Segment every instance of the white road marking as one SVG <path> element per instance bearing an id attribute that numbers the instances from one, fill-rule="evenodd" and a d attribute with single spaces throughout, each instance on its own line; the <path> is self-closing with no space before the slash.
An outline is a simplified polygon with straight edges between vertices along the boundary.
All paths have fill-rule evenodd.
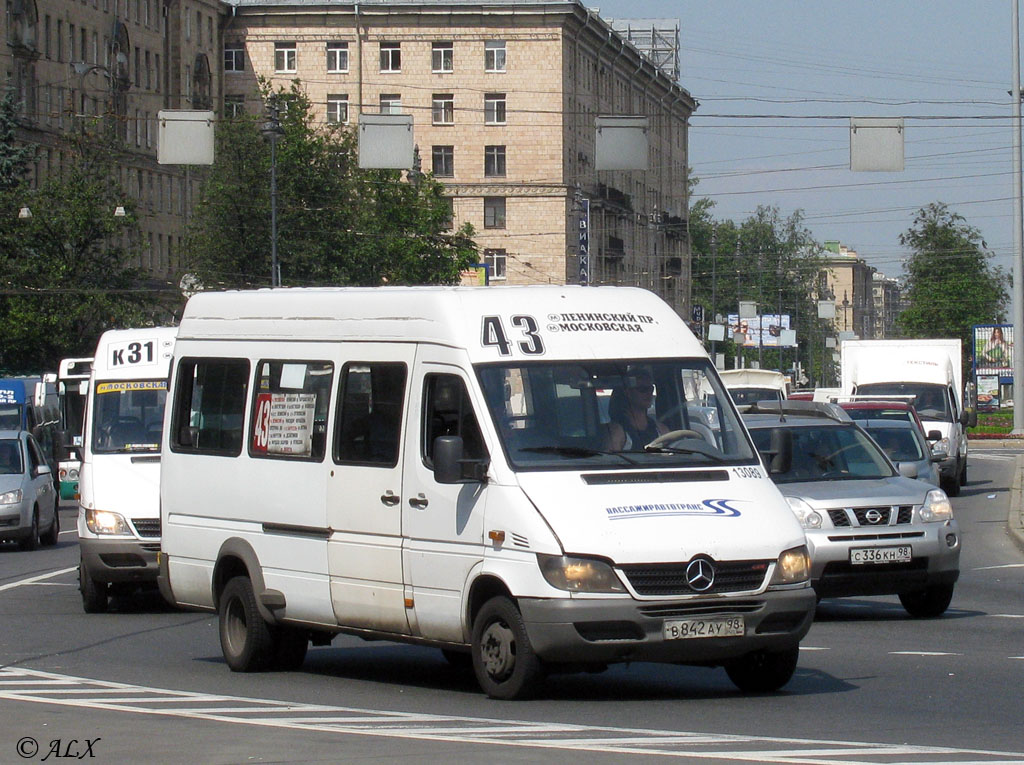
<path id="1" fill-rule="evenodd" d="M 1024 568 L 1024 562 L 1019 564 L 1004 564 L 982 567 L 978 567 L 971 570 L 975 571 L 990 570 L 1010 568 Z"/>
<path id="2" fill-rule="evenodd" d="M 1015 660 L 1024 660 L 1024 656 L 1012 656 L 1007 658 Z"/>
<path id="3" fill-rule="evenodd" d="M 991 614 L 990 617 L 1000 618 L 1004 618 L 1017 619 L 1024 618 L 1024 614 Z"/>
<path id="4" fill-rule="evenodd" d="M 805 646 L 801 645 L 800 648 L 801 651 L 827 651 L 832 649 L 828 647 L 809 646 Z"/>
<path id="5" fill-rule="evenodd" d="M 916 651 L 893 651 L 888 653 L 891 655 L 927 656 L 962 656 L 965 655 L 960 653 L 942 652 Z"/>
<path id="6" fill-rule="evenodd" d="M 62 536 L 66 534 L 73 534 L 77 535 L 78 534 L 77 529 L 69 529 L 71 530 L 67 530 L 59 532 L 59 536 Z"/>
<path id="7" fill-rule="evenodd" d="M 0 586 L 0 591 L 3 591 L 30 584 L 79 570 L 77 566 L 58 570 L 13 582 Z"/>
<path id="8" fill-rule="evenodd" d="M 996 461 L 1015 461 L 1017 457 L 1013 456 L 1002 455 L 986 452 L 978 453 L 971 451 L 969 454 L 969 459 L 978 459 Z"/>
<path id="9" fill-rule="evenodd" d="M 0 700 L 29 702 L 106 711 L 169 716 L 215 722 L 319 732 L 498 747 L 511 747 L 669 757 L 694 761 L 703 760 L 790 765 L 892 765 L 896 762 L 958 765 L 1005 765 L 1024 762 L 1024 753 L 899 744 L 706 733 L 438 715 L 296 703 L 274 700 L 179 691 L 62 675 L 22 668 L 0 669 Z M 44 688 L 45 684 L 72 686 L 82 693 L 68 694 L 66 688 Z"/>

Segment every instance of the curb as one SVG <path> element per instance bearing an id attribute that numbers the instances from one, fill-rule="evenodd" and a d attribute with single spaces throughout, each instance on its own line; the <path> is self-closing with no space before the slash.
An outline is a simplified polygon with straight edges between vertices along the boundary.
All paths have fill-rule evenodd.
<path id="1" fill-rule="evenodd" d="M 1024 498 L 1022 498 L 1022 489 L 1024 489 L 1024 455 L 1016 455 L 1015 473 L 1011 491 L 1011 500 L 1007 525 L 1011 540 L 1015 542 L 1019 549 L 1024 550 Z"/>

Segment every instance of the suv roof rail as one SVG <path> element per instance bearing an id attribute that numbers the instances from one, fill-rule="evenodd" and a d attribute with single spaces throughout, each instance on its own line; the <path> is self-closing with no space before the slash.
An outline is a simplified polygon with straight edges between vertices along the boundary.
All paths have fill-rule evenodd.
<path id="1" fill-rule="evenodd" d="M 818 417 L 830 419 L 839 422 L 851 422 L 852 419 L 848 413 L 837 404 L 820 402 L 797 400 L 763 400 L 752 403 L 742 414 L 775 414 L 781 417 L 787 416 Z"/>

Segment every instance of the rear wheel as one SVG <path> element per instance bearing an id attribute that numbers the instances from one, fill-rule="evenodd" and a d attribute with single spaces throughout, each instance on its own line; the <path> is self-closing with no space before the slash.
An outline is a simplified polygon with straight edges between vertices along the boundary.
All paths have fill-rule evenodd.
<path id="1" fill-rule="evenodd" d="M 526 698 L 533 692 L 542 675 L 542 665 L 531 646 L 520 611 L 512 600 L 502 595 L 490 599 L 482 606 L 474 621 L 472 643 L 472 664 L 478 683 L 489 697 L 506 700 Z"/>
<path id="2" fill-rule="evenodd" d="M 55 500 L 53 512 L 53 521 L 47 533 L 42 538 L 42 543 L 47 546 L 53 546 L 57 544 L 60 531 L 59 508 L 59 503 Z"/>
<path id="3" fill-rule="evenodd" d="M 273 659 L 272 664 L 275 669 L 286 671 L 298 670 L 304 662 L 310 641 L 308 632 L 291 627 L 279 627 L 272 633 L 273 643 Z"/>
<path id="4" fill-rule="evenodd" d="M 908 613 L 912 616 L 920 618 L 932 618 L 940 616 L 948 609 L 954 592 L 954 585 L 935 585 L 924 589 L 899 595 L 900 602 Z"/>
<path id="5" fill-rule="evenodd" d="M 38 507 L 34 507 L 32 515 L 31 524 L 28 535 L 21 540 L 18 547 L 23 551 L 33 551 L 38 548 L 40 540 L 39 517 Z"/>
<path id="6" fill-rule="evenodd" d="M 270 627 L 259 612 L 250 580 L 244 576 L 237 576 L 228 581 L 220 597 L 219 612 L 219 633 L 223 655 L 230 669 L 237 672 L 252 672 L 267 669 L 275 660 L 275 645 Z"/>
<path id="7" fill-rule="evenodd" d="M 108 583 L 96 581 L 90 573 L 84 562 L 80 562 L 79 569 L 80 590 L 82 596 L 83 608 L 86 613 L 101 613 L 106 612 L 108 606 L 109 588 Z"/>
<path id="8" fill-rule="evenodd" d="M 798 646 L 782 651 L 756 651 L 729 662 L 725 666 L 728 676 L 739 689 L 746 692 L 769 692 L 776 691 L 789 682 L 796 669 L 799 653 Z"/>
<path id="9" fill-rule="evenodd" d="M 967 483 L 967 463 L 966 458 L 963 463 L 962 469 L 960 473 L 959 480 L 960 486 L 965 486 Z"/>

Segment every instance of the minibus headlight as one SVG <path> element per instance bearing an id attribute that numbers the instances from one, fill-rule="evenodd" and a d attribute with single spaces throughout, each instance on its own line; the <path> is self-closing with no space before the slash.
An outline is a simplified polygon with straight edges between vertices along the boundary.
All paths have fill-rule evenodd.
<path id="1" fill-rule="evenodd" d="M 925 522 L 934 522 L 950 520 L 953 516 L 952 507 L 950 502 L 945 492 L 939 489 L 929 491 L 922 506 L 920 513 L 921 520 Z"/>
<path id="2" fill-rule="evenodd" d="M 89 531 L 98 535 L 131 535 L 132 533 L 127 522 L 123 516 L 115 512 L 91 509 L 86 509 L 86 524 Z"/>
<path id="3" fill-rule="evenodd" d="M 609 564 L 598 560 L 565 556 L 557 556 L 537 554 L 538 562 L 542 573 L 546 581 L 555 588 L 572 592 L 626 592 L 624 587 Z"/>
<path id="4" fill-rule="evenodd" d="M 773 585 L 785 585 L 801 583 L 808 580 L 810 576 L 811 562 L 806 546 L 801 546 L 784 551 L 779 557 L 771 583 Z"/>
<path id="5" fill-rule="evenodd" d="M 23 498 L 23 494 L 21 489 L 17 489 L 0 494 L 0 504 L 4 505 L 11 504 L 15 504 L 21 502 Z"/>
<path id="6" fill-rule="evenodd" d="M 804 500 L 798 497 L 786 497 L 787 502 L 801 524 L 806 529 L 820 529 L 822 526 L 822 515 L 815 510 Z"/>

